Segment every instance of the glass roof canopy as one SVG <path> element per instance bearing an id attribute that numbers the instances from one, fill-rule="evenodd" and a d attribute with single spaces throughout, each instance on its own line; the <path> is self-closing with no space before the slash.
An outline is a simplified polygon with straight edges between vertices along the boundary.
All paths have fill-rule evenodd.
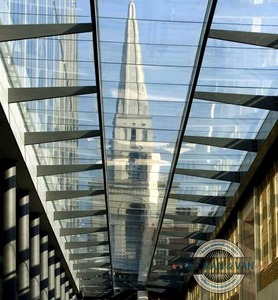
<path id="1" fill-rule="evenodd" d="M 172 263 L 189 261 L 199 245 L 209 239 L 229 203 L 242 182 L 271 130 L 277 130 L 277 85 L 275 73 L 278 65 L 277 44 L 277 17 L 274 12 L 277 4 L 264 2 L 259 5 L 238 0 L 228 1 L 155 1 L 104 0 L 99 1 L 69 1 L 69 5 L 48 1 L 39 8 L 30 3 L 19 15 L 15 8 L 17 1 L 10 1 L 12 6 L 2 8 L 0 15 L 6 39 L 1 39 L 1 51 L 10 78 L 9 105 L 18 105 L 25 122 L 25 145 L 34 149 L 36 153 L 37 175 L 43 178 L 46 185 L 46 200 L 53 204 L 54 216 L 61 226 L 60 235 L 66 242 L 66 246 L 80 282 L 80 289 L 85 295 L 100 298 L 119 291 L 137 288 L 158 289 L 179 288 L 190 274 L 185 270 L 172 270 Z M 34 26 L 27 30 L 22 24 Z M 38 10 L 41 17 L 35 17 Z"/>

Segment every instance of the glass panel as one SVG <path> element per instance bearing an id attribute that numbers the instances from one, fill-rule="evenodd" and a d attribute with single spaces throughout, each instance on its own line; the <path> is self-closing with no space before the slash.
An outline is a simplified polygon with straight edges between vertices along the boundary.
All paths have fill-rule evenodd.
<path id="1" fill-rule="evenodd" d="M 277 67 L 277 54 L 275 49 L 270 49 L 263 47 L 245 45 L 224 41 L 209 39 L 208 43 L 208 47 L 205 54 L 204 67 L 201 72 L 197 90 L 204 91 L 208 89 L 213 92 L 213 86 L 215 92 L 240 93 L 255 95 L 277 95 L 277 81 L 275 76 L 273 76 Z"/>
<path id="2" fill-rule="evenodd" d="M 65 190 L 69 188 L 68 185 L 69 180 L 71 180 L 71 188 L 73 187 L 77 187 L 81 190 L 91 189 L 95 189 L 97 184 L 98 187 L 102 185 L 103 186 L 102 172 L 104 172 L 101 170 L 92 170 L 94 171 L 78 172 L 78 174 L 74 173 L 70 173 L 61 175 L 57 175 L 45 176 L 45 179 L 50 190 Z"/>
<path id="3" fill-rule="evenodd" d="M 155 44 L 176 45 L 194 45 L 198 44 L 200 32 L 201 28 L 200 23 L 180 22 L 165 22 L 157 20 L 138 20 L 138 26 L 140 29 L 140 42 L 145 43 Z M 125 31 L 127 21 L 124 19 L 104 18 L 100 18 L 100 27 L 102 31 L 100 38 L 101 41 L 105 41 L 113 42 L 122 43 L 126 42 L 124 33 Z M 186 35 L 180 34 L 185 31 L 188 33 Z M 151 32 L 153 34 L 148 34 Z"/>
<path id="4" fill-rule="evenodd" d="M 234 1 L 221 1 L 218 3 L 216 11 L 212 28 L 217 29 L 233 30 L 242 31 L 260 32 L 273 33 L 277 34 L 277 27 L 276 29 L 278 18 L 276 12 L 278 8 L 278 3 L 275 1 L 264 1 L 260 0 L 248 1 L 232 0 Z"/>
<path id="5" fill-rule="evenodd" d="M 101 62 L 104 112 L 105 137 L 108 172 L 108 187 L 114 271 L 124 275 L 134 273 L 133 286 L 146 280 L 154 243 L 153 239 L 157 227 L 178 133 L 183 109 L 201 31 L 205 10 L 207 4 L 201 1 L 178 2 L 174 1 L 142 1 L 138 2 L 120 1 L 98 1 L 99 9 Z M 185 13 L 191 9 L 196 9 L 196 14 Z M 124 284 L 118 279 L 115 284 Z"/>
<path id="6" fill-rule="evenodd" d="M 213 138 L 217 137 L 235 139 L 247 139 L 266 138 L 273 123 L 273 116 L 278 117 L 276 112 L 270 112 L 266 109 L 222 103 L 194 98 L 184 136 L 200 136 L 200 144 L 186 143 L 182 144 L 177 167 L 183 169 L 230 171 L 247 171 L 256 156 L 256 153 L 222 148 L 211 145 L 202 145 L 202 137 Z M 277 50 L 219 40 L 209 39 L 207 45 L 196 91 L 219 93 L 224 93 L 222 100 L 226 100 L 225 93 L 236 94 L 240 100 L 240 94 L 251 94 L 250 100 L 246 105 L 252 106 L 252 100 L 259 99 L 259 95 L 272 96 L 277 95 L 277 84 L 275 74 L 277 67 Z M 183 245 L 199 245 L 214 229 L 214 223 L 224 213 L 225 207 L 216 205 L 176 200 L 171 199 L 168 203 L 160 237 L 159 251 L 169 251 L 162 248 L 176 249 L 183 240 L 182 235 L 187 237 Z M 276 17 L 273 12 L 272 4 L 259 1 L 253 2 L 235 1 L 219 2 L 214 16 L 212 28 L 218 29 L 274 33 L 273 21 Z M 175 174 L 171 194 L 222 196 L 233 196 L 239 186 L 239 183 Z M 189 254 L 171 253 L 175 256 L 179 254 L 184 258 Z M 159 263 L 167 265 L 168 261 L 166 258 Z M 203 219 L 199 217 L 212 217 L 215 219 Z M 202 224 L 193 224 L 202 220 Z"/>
<path id="7" fill-rule="evenodd" d="M 202 22 L 203 20 L 205 5 L 202 0 L 190 1 L 187 2 L 162 0 L 149 2 L 148 0 L 143 0 L 136 2 L 137 20 L 143 19 L 173 21 L 198 22 Z M 109 0 L 104 1 L 98 1 L 99 11 L 99 16 L 103 18 L 127 18 L 127 8 L 129 4 L 130 0 L 117 1 Z M 188 14 L 189 11 L 194 11 L 194 14 Z"/>
<path id="8" fill-rule="evenodd" d="M 182 147 L 180 157 L 176 168 L 189 169 L 202 169 L 207 170 L 230 171 L 238 171 L 247 152 L 241 151 L 221 148 L 196 144 L 184 143 Z"/>
<path id="9" fill-rule="evenodd" d="M 84 139 L 59 142 L 48 143 L 36 145 L 34 146 L 36 150 L 39 163 L 43 165 L 48 164 L 69 164 L 80 163 L 89 164 L 100 163 L 101 158 L 100 147 L 100 141 L 98 136 L 93 138 L 88 138 Z M 65 155 L 67 156 L 69 160 L 65 160 Z M 31 145 L 27 147 L 32 147 Z M 66 154 L 63 155 L 61 153 Z"/>
<path id="10" fill-rule="evenodd" d="M 173 186 L 175 191 L 178 193 L 190 194 L 205 195 L 225 195 L 230 185 L 230 183 L 224 181 L 204 178 L 194 177 L 185 175 L 181 175 L 175 174 L 172 189 L 173 192 Z"/>
<path id="11" fill-rule="evenodd" d="M 28 132 L 47 131 L 81 130 L 86 130 L 99 129 L 96 95 L 92 95 L 67 97 L 27 102 L 20 104 L 21 108 L 24 113 L 25 122 Z"/>
<path id="12" fill-rule="evenodd" d="M 67 211 L 67 203 L 69 207 L 74 207 L 74 211 L 77 211 L 92 210 L 92 211 L 105 209 L 105 197 L 103 193 L 103 195 L 99 195 L 84 197 L 78 198 L 62 199 L 53 201 L 55 206 L 56 204 L 58 208 L 59 206 L 59 211 Z"/>
<path id="13" fill-rule="evenodd" d="M 97 98 L 97 94 L 25 102 L 18 104 L 25 124 L 24 130 L 31 133 L 42 132 L 89 130 L 99 130 L 99 99 L 103 97 L 104 150 L 106 155 L 107 187 L 111 224 L 107 224 L 105 195 L 88 196 L 55 200 L 47 203 L 47 209 L 69 214 L 66 219 L 56 214 L 57 223 L 61 228 L 62 239 L 69 243 L 87 242 L 80 247 L 69 247 L 70 254 L 80 254 L 84 257 L 74 259 L 77 275 L 87 279 L 111 279 L 110 258 L 107 254 L 112 250 L 115 284 L 115 288 L 129 288 L 147 284 L 147 275 L 151 269 L 149 281 L 158 286 L 180 287 L 186 272 L 178 274 L 170 268 L 171 258 L 182 258 L 185 262 L 212 233 L 218 220 L 223 214 L 225 207 L 195 201 L 169 199 L 153 263 L 150 269 L 156 234 L 174 155 L 191 80 L 208 1 L 198 0 L 185 1 L 165 0 L 117 1 L 116 0 L 97 1 L 98 12 L 101 88 L 102 96 Z M 60 87 L 96 85 L 92 33 L 75 34 L 1 43 L 2 58 L 12 87 Z M 278 96 L 276 72 L 278 63 L 277 50 L 218 40 L 209 37 L 196 90 L 206 92 L 272 96 Z M 265 139 L 277 120 L 278 113 L 267 110 L 194 98 L 184 135 L 211 138 L 219 137 L 234 139 Z M 54 24 L 91 22 L 91 12 L 90 1 L 70 0 L 26 1 L 10 0 L 3 2 L 0 11 L 0 24 Z M 276 33 L 277 18 L 275 1 L 219 1 L 211 28 L 249 32 Z M 223 171 L 247 171 L 257 153 L 184 142 L 181 147 L 177 167 L 183 169 Z M 35 150 L 38 165 L 52 165 L 103 164 L 100 137 L 47 143 L 26 147 Z M 87 191 L 104 190 L 103 169 L 49 175 L 40 178 L 49 191 Z M 170 194 L 224 196 L 233 196 L 240 184 L 220 180 L 175 174 Z M 105 285 L 99 285 L 97 292 L 92 284 L 81 282 L 81 290 L 97 298 Z M 91 264 L 86 268 L 76 266 L 80 263 Z M 108 244 L 109 238 L 113 249 Z"/>
<path id="14" fill-rule="evenodd" d="M 188 85 L 180 85 L 174 84 L 170 85 L 164 84 L 162 85 L 156 84 L 149 82 L 145 82 L 145 83 L 148 93 L 147 92 L 148 102 L 155 101 L 180 101 L 184 102 L 185 100 L 185 96 L 187 91 Z M 103 81 L 103 96 L 106 98 L 116 98 L 117 100 L 118 96 L 119 84 L 115 81 L 116 82 L 110 81 Z"/>
<path id="15" fill-rule="evenodd" d="M 189 67 L 193 67 L 194 57 L 195 59 L 196 46 L 184 45 L 163 45 L 157 44 L 157 45 L 145 43 L 140 42 L 142 54 L 144 58 L 143 62 L 145 66 L 158 66 L 162 64 L 161 60 L 161 56 L 163 56 L 163 65 L 166 66 Z M 101 43 L 102 61 L 103 65 L 108 63 L 121 64 L 122 60 L 122 54 L 123 42 L 108 42 L 102 41 Z M 179 57 L 183 57 L 182 61 Z"/>
<path id="16" fill-rule="evenodd" d="M 101 256 L 110 252 L 109 243 L 106 204 L 105 194 L 90 196 L 75 198 L 79 191 L 90 194 L 98 190 L 104 191 L 103 169 L 74 172 L 75 167 L 79 164 L 102 164 L 100 137 L 93 137 L 37 144 L 33 146 L 26 146 L 33 158 L 31 163 L 34 168 L 38 165 L 45 165 L 41 168 L 65 166 L 61 173 L 38 178 L 38 186 L 45 187 L 46 197 L 53 195 L 46 192 L 61 192 L 61 199 L 46 202 L 46 210 L 54 216 L 56 229 L 60 234 L 61 241 L 71 254 L 81 254 L 85 257 L 88 253 L 93 256 L 85 258 L 85 263 L 91 263 L 86 267 L 76 264 L 83 261 L 78 259 L 74 261 L 74 268 L 80 276 L 85 272 L 84 277 L 106 276 L 110 278 L 110 256 Z M 10 87 L 33 88 L 50 87 L 75 87 L 96 86 L 94 55 L 92 32 L 21 40 L 0 43 L 2 60 L 7 72 Z M 24 122 L 22 133 L 33 134 L 40 132 L 47 134 L 55 133 L 59 131 L 65 132 L 61 139 L 70 137 L 67 133 L 83 130 L 100 130 L 97 94 L 86 95 L 27 101 L 11 105 L 11 114 L 20 112 Z M 38 0 L 34 1 L 4 0 L 0 8 L 0 23 L 5 25 L 44 24 L 73 24 L 91 22 L 91 12 L 90 1 L 63 0 Z M 94 257 L 96 253 L 102 257 Z"/>
<path id="17" fill-rule="evenodd" d="M 0 14 L 0 18 L 3 24 L 7 25 L 16 24 L 44 24 L 67 23 L 91 22 L 90 9 L 90 4 L 88 0 L 77 1 L 73 0 L 60 0 L 56 1 L 50 0 L 39 1 L 21 0 L 11 0 L 9 1 L 4 1 L 1 5 Z"/>
<path id="18" fill-rule="evenodd" d="M 95 85 L 95 75 L 93 59 L 93 50 L 92 33 L 82 33 L 78 34 L 74 34 L 59 36 L 36 39 L 22 40 L 2 43 L 4 57 L 7 62 L 10 73 L 10 77 L 15 87 L 39 87 L 91 85 Z"/>
<path id="19" fill-rule="evenodd" d="M 240 106 L 199 101 L 194 101 L 192 107 L 191 113 L 185 134 L 190 135 L 213 137 L 239 138 L 244 139 L 253 139 L 255 138 L 260 127 L 261 127 L 268 112 L 263 110 L 242 107 Z M 227 110 L 229 113 L 227 116 Z M 202 112 L 200 116 L 200 111 Z"/>

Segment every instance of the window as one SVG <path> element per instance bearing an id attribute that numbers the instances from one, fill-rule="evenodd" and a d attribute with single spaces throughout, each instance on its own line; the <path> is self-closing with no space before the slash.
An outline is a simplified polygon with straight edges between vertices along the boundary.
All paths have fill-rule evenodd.
<path id="1" fill-rule="evenodd" d="M 278 174 L 276 174 L 276 176 L 274 178 L 274 189 L 275 205 L 275 231 L 274 233 L 276 237 L 276 257 L 278 257 Z"/>
<path id="2" fill-rule="evenodd" d="M 147 129 L 143 129 L 142 134 L 142 139 L 143 141 L 147 141 L 148 139 Z"/>
<path id="3" fill-rule="evenodd" d="M 132 152 L 129 155 L 129 162 L 127 166 L 127 171 L 129 175 L 129 179 L 138 180 L 147 180 L 148 170 L 148 168 L 146 164 L 144 164 L 138 160 L 146 159 L 147 157 L 148 156 L 144 153 Z"/>
<path id="4" fill-rule="evenodd" d="M 260 230 L 259 234 L 260 246 L 260 264 L 261 264 L 260 268 L 261 270 L 264 269 L 263 263 L 264 263 L 263 239 L 263 200 L 261 195 L 260 194 L 259 203 L 259 226 Z"/>
<path id="5" fill-rule="evenodd" d="M 268 241 L 267 239 L 268 247 L 268 263 L 269 265 L 272 261 L 272 225 L 271 210 L 271 206 L 270 202 L 271 200 L 270 185 L 268 184 L 266 193 L 267 201 L 267 223 Z"/>
<path id="6" fill-rule="evenodd" d="M 131 130 L 131 141 L 136 141 L 136 130 L 137 129 L 133 128 Z"/>

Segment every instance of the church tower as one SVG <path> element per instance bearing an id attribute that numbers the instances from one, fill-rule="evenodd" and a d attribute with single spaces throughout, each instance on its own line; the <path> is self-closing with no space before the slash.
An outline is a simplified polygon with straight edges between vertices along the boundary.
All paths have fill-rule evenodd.
<path id="1" fill-rule="evenodd" d="M 149 113 L 147 91 L 142 64 L 142 54 L 139 39 L 139 33 L 136 15 L 135 3 L 131 0 L 129 7 L 122 56 L 122 62 L 116 109 L 113 126 L 113 138 L 110 142 L 110 151 L 108 157 L 108 179 L 111 231 L 112 236 L 113 264 L 115 272 L 130 274 L 134 281 L 139 281 L 138 273 L 146 273 L 147 265 L 142 265 L 142 256 L 151 255 L 152 245 L 152 237 L 157 224 L 157 209 L 159 193 L 158 188 L 160 155 L 153 152 L 153 142 L 152 119 Z"/>
<path id="2" fill-rule="evenodd" d="M 126 141 L 126 145 L 130 144 L 131 148 L 142 147 L 143 142 L 152 141 L 151 118 L 148 109 L 147 92 L 142 65 L 142 58 L 141 47 L 139 43 L 139 37 L 138 24 L 136 18 L 135 2 L 131 1 L 129 5 L 128 16 L 125 35 L 125 42 L 123 47 L 121 72 L 120 77 L 120 81 L 118 89 L 118 97 L 116 110 L 116 114 L 114 120 L 114 138 L 116 141 L 114 144 L 114 151 L 122 150 L 122 141 Z M 120 145 L 118 145 L 117 140 L 121 140 Z"/>

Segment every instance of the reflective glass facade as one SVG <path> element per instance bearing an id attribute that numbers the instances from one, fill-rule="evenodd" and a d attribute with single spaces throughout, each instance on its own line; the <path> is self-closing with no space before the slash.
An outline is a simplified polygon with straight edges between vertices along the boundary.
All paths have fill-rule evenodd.
<path id="1" fill-rule="evenodd" d="M 191 276 L 188 272 L 173 272 L 170 265 L 177 260 L 189 262 L 197 248 L 210 238 L 227 208 L 231 205 L 257 156 L 277 122 L 277 20 L 276 11 L 278 7 L 275 1 L 203 1 L 130 0 L 80 1 L 76 0 L 58 1 L 34 1 L 4 0 L 0 9 L 1 35 L 1 62 L 7 75 L 7 109 L 15 120 L 19 116 L 23 125 L 18 135 L 32 158 L 25 161 L 35 173 L 47 216 L 54 222 L 65 253 L 82 294 L 96 298 L 130 289 L 161 288 L 180 288 Z"/>

